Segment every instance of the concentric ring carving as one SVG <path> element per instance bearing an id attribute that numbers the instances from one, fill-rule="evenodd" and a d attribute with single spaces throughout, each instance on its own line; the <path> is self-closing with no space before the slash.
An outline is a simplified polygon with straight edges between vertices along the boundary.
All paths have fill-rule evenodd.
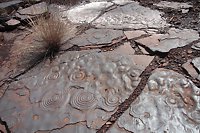
<path id="1" fill-rule="evenodd" d="M 70 79 L 73 83 L 74 80 L 76 82 L 84 80 L 86 78 L 86 74 L 85 71 L 81 70 L 77 70 L 73 71 L 70 75 Z"/>
<path id="2" fill-rule="evenodd" d="M 70 100 L 70 102 L 71 106 L 77 109 L 82 110 L 86 110 L 90 109 L 95 108 L 95 107 L 97 103 L 95 96 L 93 93 L 81 90 L 80 90 L 76 92 L 75 93 Z"/>
<path id="3" fill-rule="evenodd" d="M 51 90 L 49 91 L 44 95 L 40 104 L 40 106 L 43 110 L 50 111 L 55 111 L 62 107 L 64 104 L 64 103 L 68 102 L 69 96 L 65 91 L 61 90 Z"/>

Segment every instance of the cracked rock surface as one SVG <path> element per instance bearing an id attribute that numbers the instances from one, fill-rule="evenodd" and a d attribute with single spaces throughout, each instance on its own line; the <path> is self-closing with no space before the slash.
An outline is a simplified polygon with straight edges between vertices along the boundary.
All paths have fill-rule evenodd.
<path id="1" fill-rule="evenodd" d="M 113 5 L 112 3 L 108 2 L 93 2 L 88 4 L 80 6 L 79 6 L 67 11 L 67 17 L 73 22 L 78 23 L 82 23 L 86 22 L 89 23 L 97 17 L 101 12 L 103 10 Z"/>
<path id="2" fill-rule="evenodd" d="M 124 36 L 123 32 L 122 31 L 122 30 L 103 29 L 95 29 L 91 28 L 91 29 L 85 31 L 83 35 L 82 33 L 81 35 L 74 38 L 75 39 L 70 40 L 70 44 L 71 43 L 74 45 L 83 46 L 90 45 L 107 44 L 111 43 L 112 41 L 113 40 L 120 37 Z"/>
<path id="3" fill-rule="evenodd" d="M 121 6 L 119 6 L 110 11 L 105 13 L 100 17 L 92 23 L 98 27 L 105 28 L 131 28 L 135 29 L 148 28 L 159 28 L 167 26 L 167 25 L 166 21 L 162 18 L 161 17 L 162 12 L 160 12 L 156 10 L 151 10 L 150 8 L 146 8 L 142 6 L 138 5 L 140 4 L 136 2 L 132 2 L 132 3 L 119 7 Z"/>
<path id="4" fill-rule="evenodd" d="M 181 75 L 175 72 L 169 70 L 159 69 L 153 72 L 148 81 L 148 83 L 143 93 L 139 96 L 137 100 L 131 104 L 131 106 L 119 119 L 114 127 L 117 126 L 121 128 L 125 128 L 127 131 L 134 132 L 139 132 L 143 133 L 150 132 L 186 132 L 184 131 L 197 133 L 199 130 L 200 121 L 199 116 L 199 100 L 200 88 L 196 87 L 193 83 L 185 78 Z M 115 130 L 111 128 L 111 132 Z"/>
<path id="5" fill-rule="evenodd" d="M 136 0 L 108 0 L 70 1 L 62 1 L 63 3 L 58 4 L 43 0 L 27 2 L 18 0 L 4 0 L 0 4 L 0 26 L 4 27 L 0 29 L 0 132 L 17 133 L 103 133 L 107 132 L 110 133 L 163 133 L 199 133 L 200 129 L 200 49 L 198 25 L 193 21 L 188 22 L 188 25 L 197 26 L 191 29 L 187 27 L 174 25 L 172 21 L 200 11 L 200 5 L 192 1 L 187 3 L 183 2 L 152 0 L 154 1 Z M 26 26 L 27 19 L 49 14 L 52 14 L 62 21 L 71 24 L 75 30 L 64 36 L 60 50 L 55 57 L 51 59 L 45 58 L 39 61 L 34 65 L 29 64 L 29 60 L 19 60 L 23 67 L 17 65 L 15 56 L 12 50 L 33 44 L 37 45 L 39 42 L 35 36 L 31 27 Z M 33 52 L 26 58 L 37 57 L 38 51 Z M 197 19 L 192 14 L 191 19 Z M 173 14 L 180 16 L 169 16 Z"/>
<path id="6" fill-rule="evenodd" d="M 178 9 L 188 9 L 193 6 L 187 3 L 175 2 L 161 1 L 159 3 L 155 4 L 153 4 L 159 7 L 169 8 Z"/>
<path id="7" fill-rule="evenodd" d="M 182 47 L 194 41 L 199 39 L 199 35 L 196 31 L 188 29 L 179 30 L 179 29 L 172 28 L 166 33 L 168 34 L 152 34 L 151 36 L 144 38 L 136 40 L 136 42 L 140 43 L 140 44 L 144 45 L 149 48 L 153 51 L 166 52 L 170 52 L 168 51 L 174 48 L 181 47 Z"/>
<path id="8" fill-rule="evenodd" d="M 120 103 L 124 101 L 134 89 L 137 85 L 140 79 L 138 76 L 141 72 L 140 68 L 132 62 L 129 58 L 119 55 L 106 54 L 84 53 L 76 53 L 71 52 L 63 55 L 53 62 L 52 66 L 48 66 L 36 74 L 29 77 L 23 78 L 17 82 L 10 85 L 10 86 L 0 101 L 0 112 L 2 112 L 0 116 L 3 120 L 8 120 L 7 123 L 10 129 L 16 133 L 29 132 L 35 132 L 38 130 L 50 130 L 62 127 L 68 124 L 72 124 L 84 121 L 86 121 L 87 127 L 94 129 L 98 129 L 110 116 Z M 21 104 L 17 104 L 18 101 Z"/>

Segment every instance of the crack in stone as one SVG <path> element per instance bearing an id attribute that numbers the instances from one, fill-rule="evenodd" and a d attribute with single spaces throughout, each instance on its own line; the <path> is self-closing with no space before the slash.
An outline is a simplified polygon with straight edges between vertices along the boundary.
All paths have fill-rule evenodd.
<path id="1" fill-rule="evenodd" d="M 4 91 L 3 89 L 3 93 L 1 94 L 2 96 L 0 97 L 0 101 L 1 99 L 5 93 L 9 86 L 9 84 Z M 1 86 L 0 85 L 0 90 L 2 86 L 3 88 L 3 85 L 6 85 L 4 84 Z"/>
<path id="2" fill-rule="evenodd" d="M 8 127 L 7 122 L 2 120 L 0 116 L 0 124 L 4 126 L 5 126 L 6 131 L 7 133 L 11 133 L 10 129 Z M 0 131 L 1 131 L 1 130 L 0 129 Z"/>
<path id="3" fill-rule="evenodd" d="M 155 63 L 156 58 L 154 58 L 154 59 L 150 64 L 143 72 L 140 76 L 141 77 L 141 81 L 140 82 L 136 88 L 133 92 L 129 97 L 129 98 L 124 101 L 124 102 L 120 104 L 118 109 L 109 119 L 106 123 L 111 122 L 111 124 L 107 125 L 108 124 L 104 124 L 97 132 L 98 133 L 105 133 L 117 120 L 130 106 L 132 102 L 136 100 L 137 97 L 141 94 L 143 90 L 146 85 L 145 83 L 147 83 L 149 76 L 150 78 L 151 72 L 151 71 L 155 70 L 158 66 L 159 65 Z M 155 66 L 151 68 L 150 68 L 151 66 Z"/>
<path id="4" fill-rule="evenodd" d="M 120 104 L 118 110 L 112 115 L 111 116 L 108 120 L 97 132 L 98 133 L 104 133 L 110 129 L 111 127 L 118 119 L 130 106 L 137 98 L 142 92 L 144 88 L 145 87 L 149 77 L 150 77 L 152 71 L 156 69 L 157 68 L 159 68 L 161 64 L 160 62 L 165 59 L 168 58 L 170 59 L 170 55 L 173 55 L 173 51 L 177 49 L 182 49 L 181 51 L 185 52 L 182 50 L 192 46 L 195 42 L 196 43 L 200 41 L 200 39 L 195 41 L 194 41 L 191 43 L 186 45 L 186 46 L 178 48 L 171 49 L 168 53 L 168 55 L 164 58 L 158 57 L 160 56 L 155 56 L 150 65 L 146 67 L 146 68 L 140 76 L 141 78 L 141 80 L 136 88 L 133 92 L 129 97 L 129 98 L 124 101 L 124 102 Z M 169 64 L 169 65 L 173 63 L 174 62 L 170 63 Z M 199 86 L 195 84 L 196 83 L 193 83 L 197 86 Z M 160 67 L 162 68 L 164 68 L 165 67 Z M 191 78 L 188 79 L 192 79 L 192 76 Z M 177 65 L 176 67 L 178 68 Z M 110 124 L 105 124 L 108 123 Z M 176 58 L 175 56 L 174 58 Z"/>
<path id="5" fill-rule="evenodd" d="M 87 122 L 85 121 L 80 121 L 75 123 L 65 124 L 64 126 L 57 128 L 55 128 L 51 130 L 38 130 L 36 133 L 40 131 L 46 131 L 51 132 L 56 130 L 60 130 L 66 127 L 67 126 L 71 125 L 75 125 L 82 122 Z"/>

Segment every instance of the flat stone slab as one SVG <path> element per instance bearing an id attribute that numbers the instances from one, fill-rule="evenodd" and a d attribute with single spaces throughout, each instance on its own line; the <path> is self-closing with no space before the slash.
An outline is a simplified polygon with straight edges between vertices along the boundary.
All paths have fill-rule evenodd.
<path id="1" fill-rule="evenodd" d="M 134 55 L 135 51 L 132 47 L 130 43 L 131 42 L 127 42 L 125 43 L 122 45 L 121 45 L 117 48 L 110 52 L 113 53 L 125 55 Z"/>
<path id="2" fill-rule="evenodd" d="M 194 7 L 188 3 L 178 2 L 171 2 L 165 1 L 161 1 L 158 3 L 152 5 L 155 5 L 159 7 L 169 8 L 178 9 L 187 9 L 191 7 Z"/>
<path id="3" fill-rule="evenodd" d="M 15 19 L 11 19 L 5 23 L 9 26 L 15 26 L 21 23 L 20 22 L 20 21 Z"/>
<path id="4" fill-rule="evenodd" d="M 174 48 L 182 47 L 194 41 L 199 39 L 199 35 L 198 32 L 190 29 L 186 29 L 180 30 L 181 29 L 170 28 L 167 34 L 154 34 L 148 37 L 136 40 L 137 43 L 144 45 L 149 48 L 153 51 L 166 52 L 170 52 L 168 51 Z"/>
<path id="5" fill-rule="evenodd" d="M 156 4 L 152 4 L 161 8 L 170 8 L 178 10 L 181 10 L 183 14 L 184 13 L 187 13 L 188 12 L 190 7 L 194 7 L 188 3 L 175 2 L 161 1 L 160 2 Z"/>
<path id="6" fill-rule="evenodd" d="M 71 44 L 81 46 L 91 45 L 106 44 L 113 42 L 111 41 L 113 40 L 120 37 L 124 36 L 123 32 L 120 30 L 104 29 L 92 29 L 94 28 L 90 29 L 86 31 L 82 34 L 78 36 L 71 40 L 70 41 Z"/>
<path id="7" fill-rule="evenodd" d="M 131 107 L 122 115 L 116 123 L 110 130 L 113 131 L 116 129 L 121 128 L 122 132 L 124 132 L 123 129 L 132 132 L 138 132 L 142 133 L 153 132 L 178 132 L 185 133 L 192 132 L 196 133 L 199 132 L 200 124 L 200 118 L 199 111 L 200 107 L 199 104 L 200 92 L 200 88 L 198 88 L 190 81 L 183 76 L 177 73 L 170 70 L 162 69 L 158 69 L 149 77 L 148 84 L 143 91 L 136 101 L 132 103 Z M 117 131 L 120 132 L 120 130 Z"/>
<path id="8" fill-rule="evenodd" d="M 138 66 L 134 64 L 134 63 L 130 57 L 115 54 L 107 53 L 83 52 L 68 52 L 62 55 L 49 64 L 47 62 L 41 69 L 41 66 L 35 67 L 35 73 L 29 72 L 22 76 L 19 80 L 11 84 L 0 100 L 0 116 L 2 120 L 7 122 L 9 128 L 16 133 L 20 133 L 27 132 L 31 133 L 39 131 L 58 129 L 65 126 L 68 130 L 68 125 L 78 124 L 85 122 L 76 132 L 82 129 L 86 129 L 83 132 L 87 133 L 88 130 L 94 131 L 102 126 L 116 110 L 119 104 L 123 102 L 134 90 L 140 80 L 139 76 L 142 72 Z M 72 131 L 75 131 L 75 125 Z M 65 131 L 65 129 L 61 129 L 61 131 Z"/>
<path id="9" fill-rule="evenodd" d="M 163 13 L 157 10 L 153 10 L 147 7 L 144 7 L 140 5 L 138 4 L 140 3 L 132 1 L 134 2 L 131 3 L 123 6 L 118 6 L 112 10 L 109 11 L 105 13 L 97 19 L 91 24 L 93 24 L 97 27 L 106 28 L 131 28 L 135 29 L 148 28 L 162 28 L 167 26 L 168 25 L 164 19 L 161 16 Z"/>
<path id="10" fill-rule="evenodd" d="M 127 39 L 133 39 L 143 36 L 141 35 L 146 35 L 147 33 L 145 31 L 139 30 L 136 30 L 132 31 L 124 31 L 125 36 L 126 34 Z"/>
<path id="11" fill-rule="evenodd" d="M 154 56 L 142 55 L 133 55 L 132 58 L 136 65 L 140 67 L 142 71 L 143 70 L 144 72 L 145 69 L 151 62 L 154 58 Z"/>
<path id="12" fill-rule="evenodd" d="M 47 12 L 47 3 L 45 2 L 40 2 L 42 3 L 35 4 L 31 6 L 17 11 L 18 12 L 14 15 L 17 17 L 21 19 L 22 20 L 28 19 L 33 17 L 37 15 L 41 15 Z"/>
<path id="13" fill-rule="evenodd" d="M 85 23 L 85 22 L 89 23 L 95 19 L 99 14 L 100 16 L 101 11 L 113 5 L 113 3 L 109 2 L 93 2 L 91 3 L 79 6 L 76 7 L 71 9 L 71 10 L 66 11 L 66 15 L 70 21 L 74 22 L 75 23 Z M 65 17 L 64 14 L 63 17 Z"/>

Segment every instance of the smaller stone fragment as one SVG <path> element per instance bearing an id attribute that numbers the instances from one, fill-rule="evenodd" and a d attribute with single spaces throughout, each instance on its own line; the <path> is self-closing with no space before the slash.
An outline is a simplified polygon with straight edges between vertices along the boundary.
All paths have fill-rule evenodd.
<path id="1" fill-rule="evenodd" d="M 189 11 L 189 9 L 181 9 L 182 13 L 188 13 Z"/>
<path id="2" fill-rule="evenodd" d="M 130 0 L 113 0 L 112 2 L 119 5 L 123 5 L 133 2 Z"/>
<path id="3" fill-rule="evenodd" d="M 117 54 L 123 54 L 130 55 L 134 55 L 135 51 L 132 47 L 131 48 L 130 42 L 125 42 L 127 43 L 123 43 L 125 44 L 118 47 L 118 48 L 111 52 L 113 52 Z"/>
<path id="4" fill-rule="evenodd" d="M 154 58 L 154 56 L 142 55 L 133 55 L 132 58 L 136 65 L 140 66 L 142 69 L 143 70 L 149 65 Z"/>
<path id="5" fill-rule="evenodd" d="M 146 46 L 150 48 L 153 47 L 155 47 L 159 45 L 159 39 L 163 36 L 165 35 L 159 34 L 152 34 L 154 35 L 144 38 L 143 38 L 136 40 L 136 42 Z"/>
<path id="6" fill-rule="evenodd" d="M 5 23 L 9 26 L 15 26 L 21 23 L 20 22 L 20 21 L 15 19 L 11 19 Z"/>
<path id="7" fill-rule="evenodd" d="M 145 32 L 140 30 L 136 30 L 134 31 L 124 31 L 124 33 L 128 39 L 132 39 L 137 38 L 148 33 Z"/>
<path id="8" fill-rule="evenodd" d="M 198 50 L 200 50 L 200 43 L 197 43 L 193 45 L 192 48 Z"/>
<path id="9" fill-rule="evenodd" d="M 182 66 L 188 73 L 189 74 L 194 78 L 197 78 L 198 77 L 198 73 L 197 72 L 194 68 L 192 64 L 189 64 L 192 62 L 190 61 L 187 62 L 182 65 Z"/>
<path id="10" fill-rule="evenodd" d="M 148 54 L 150 53 L 146 51 L 146 49 L 141 46 L 138 46 L 139 48 L 142 52 L 142 53 L 147 55 Z"/>
<path id="11" fill-rule="evenodd" d="M 192 7 L 192 5 L 187 4 L 189 3 L 174 2 L 162 1 L 156 4 L 152 4 L 157 6 L 160 7 L 166 8 L 181 9 L 186 9 Z"/>
<path id="12" fill-rule="evenodd" d="M 154 34 L 148 37 L 144 38 L 143 38 L 136 40 L 136 42 L 142 45 L 144 45 L 149 48 L 153 51 L 166 52 L 170 52 L 168 51 L 174 48 L 181 47 L 182 47 L 194 41 L 199 39 L 199 37 L 198 32 L 190 29 L 184 29 L 182 30 L 174 28 L 170 28 L 167 34 Z"/>
<path id="13" fill-rule="evenodd" d="M 106 125 L 111 125 L 113 123 L 109 122 L 106 122 Z"/>
<path id="14" fill-rule="evenodd" d="M 117 29 L 128 28 L 136 29 L 149 28 L 149 27 L 154 28 L 159 28 L 164 27 L 168 25 L 165 20 L 165 19 L 160 16 L 164 13 L 157 10 L 153 10 L 149 8 L 139 5 L 139 3 L 134 1 L 133 1 L 129 4 L 127 4 L 123 6 L 118 6 L 112 10 L 106 12 L 94 21 L 92 24 L 99 28 L 113 28 Z"/>
<path id="15" fill-rule="evenodd" d="M 28 19 L 33 17 L 37 15 L 41 15 L 47 12 L 47 4 L 46 2 L 42 2 L 37 4 L 36 4 L 26 8 L 19 10 L 15 15 L 22 20 Z"/>
<path id="16" fill-rule="evenodd" d="M 193 58 L 192 62 L 194 66 L 198 69 L 198 73 L 200 74 L 200 57 L 198 57 L 194 59 Z"/>

